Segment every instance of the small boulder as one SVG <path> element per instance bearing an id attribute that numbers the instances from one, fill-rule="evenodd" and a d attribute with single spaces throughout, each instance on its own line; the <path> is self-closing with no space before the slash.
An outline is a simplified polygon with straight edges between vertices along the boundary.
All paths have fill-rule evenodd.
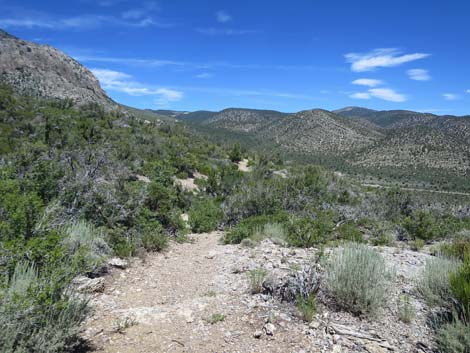
<path id="1" fill-rule="evenodd" d="M 74 278 L 72 282 L 72 288 L 81 293 L 92 293 L 103 292 L 105 287 L 105 283 L 104 285 L 105 279 L 103 278 L 88 278 L 83 276 L 79 276 L 79 277 Z"/>
<path id="2" fill-rule="evenodd" d="M 262 334 L 262 331 L 260 330 L 258 330 L 254 332 L 253 337 L 258 339 L 261 338 Z"/>
<path id="3" fill-rule="evenodd" d="M 130 266 L 128 261 L 117 257 L 113 257 L 108 261 L 108 265 L 113 267 L 121 269 L 125 269 Z"/>
<path id="4" fill-rule="evenodd" d="M 276 329 L 274 325 L 275 324 L 270 323 L 266 323 L 263 328 L 267 336 L 273 336 Z"/>

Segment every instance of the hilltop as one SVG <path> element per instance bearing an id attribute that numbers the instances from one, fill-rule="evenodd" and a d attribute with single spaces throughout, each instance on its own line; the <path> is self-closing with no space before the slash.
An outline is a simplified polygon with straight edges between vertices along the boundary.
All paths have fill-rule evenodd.
<path id="1" fill-rule="evenodd" d="M 17 38 L 0 29 L 0 83 L 7 84 L 13 87 L 19 94 L 51 99 L 69 99 L 80 105 L 95 103 L 108 108 L 114 108 L 118 105 L 104 92 L 95 76 L 86 68 L 78 62 L 57 49 L 48 45 L 40 45 Z"/>

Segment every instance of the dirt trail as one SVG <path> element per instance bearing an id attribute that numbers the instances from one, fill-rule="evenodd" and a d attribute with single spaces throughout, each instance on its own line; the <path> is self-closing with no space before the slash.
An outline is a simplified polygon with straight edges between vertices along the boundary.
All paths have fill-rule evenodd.
<path id="1" fill-rule="evenodd" d="M 148 255 L 144 263 L 135 263 L 128 270 L 114 270 L 112 274 L 106 278 L 106 289 L 93 300 L 95 312 L 89 323 L 85 336 L 90 339 L 97 351 L 110 352 L 261 352 L 318 352 L 318 348 L 306 349 L 301 347 L 312 347 L 312 343 L 302 330 L 282 330 L 282 323 L 278 325 L 274 336 L 264 335 L 260 338 L 255 338 L 254 333 L 261 330 L 272 314 L 272 305 L 265 305 L 253 298 L 249 291 L 246 273 L 235 269 L 239 266 L 246 266 L 240 262 L 240 248 L 236 246 L 224 246 L 219 244 L 221 232 L 214 232 L 206 234 L 192 235 L 195 243 L 173 244 L 166 253 L 152 254 Z M 116 332 L 115 327 L 118 322 L 123 323 L 126 317 L 136 322 L 121 333 Z M 222 314 L 225 320 L 210 324 L 209 318 L 215 314 Z M 284 316 L 285 321 L 294 321 L 290 317 Z"/>

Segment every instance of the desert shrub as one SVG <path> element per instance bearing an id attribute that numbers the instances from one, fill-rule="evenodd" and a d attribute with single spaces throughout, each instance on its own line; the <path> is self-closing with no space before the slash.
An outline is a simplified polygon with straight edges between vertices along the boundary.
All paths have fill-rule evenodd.
<path id="1" fill-rule="evenodd" d="M 62 243 L 72 263 L 78 272 L 92 272 L 99 268 L 111 251 L 104 238 L 103 232 L 97 229 L 93 226 L 83 221 L 79 221 L 66 226 L 63 231 L 65 235 Z"/>
<path id="2" fill-rule="evenodd" d="M 298 296 L 296 306 L 303 320 L 308 322 L 312 321 L 317 309 L 317 300 L 315 295 L 314 294 L 310 294 L 307 298 L 304 298 L 304 297 L 300 295 Z"/>
<path id="3" fill-rule="evenodd" d="M 248 276 L 250 285 L 250 290 L 252 294 L 254 294 L 261 293 L 263 289 L 263 284 L 266 278 L 267 274 L 268 274 L 266 270 L 262 268 L 257 268 L 248 272 Z"/>
<path id="4" fill-rule="evenodd" d="M 162 226 L 158 221 L 154 220 L 149 220 L 142 224 L 138 227 L 139 231 L 141 245 L 145 250 L 150 251 L 160 251 L 164 249 L 168 246 L 168 237 L 164 230 Z"/>
<path id="5" fill-rule="evenodd" d="M 81 326 L 89 311 L 87 302 L 67 295 L 66 287 L 69 282 L 68 276 L 58 268 L 49 273 L 38 274 L 35 266 L 29 263 L 18 263 L 13 274 L 7 281 L 6 285 L 0 289 L 0 329 L 2 333 L 0 337 L 0 346 L 3 352 L 62 352 L 76 347 L 80 342 L 79 334 Z"/>
<path id="6" fill-rule="evenodd" d="M 192 231 L 199 233 L 212 231 L 216 229 L 223 216 L 220 208 L 216 202 L 210 199 L 206 199 L 195 202 L 188 211 L 189 219 L 189 223 L 191 227 Z"/>
<path id="7" fill-rule="evenodd" d="M 454 272 L 450 274 L 450 290 L 453 296 L 457 302 L 457 309 L 462 319 L 466 321 L 470 324 L 470 257 L 467 257 L 462 265 Z"/>
<path id="8" fill-rule="evenodd" d="M 413 319 L 415 315 L 415 310 L 411 302 L 410 297 L 411 296 L 404 294 L 406 295 L 401 295 L 398 300 L 397 306 L 398 312 L 398 316 L 401 321 L 405 323 L 410 323 Z"/>
<path id="9" fill-rule="evenodd" d="M 441 326 L 437 331 L 436 336 L 436 340 L 439 352 L 446 353 L 470 353 L 470 325 L 464 323 L 458 320 L 453 321 L 455 322 L 448 323 Z"/>
<path id="10" fill-rule="evenodd" d="M 326 273 L 326 280 L 328 289 L 338 305 L 344 309 L 356 314 L 365 314 L 372 315 L 376 313 L 385 303 L 392 273 L 387 267 L 385 261 L 381 255 L 375 251 L 362 244 L 354 243 L 349 243 L 340 248 L 335 250 L 327 264 Z"/>
<path id="11" fill-rule="evenodd" d="M 329 237 L 334 228 L 333 215 L 329 212 L 323 211 L 317 213 L 317 217 L 313 219 L 309 217 L 292 217 L 289 222 L 286 223 L 287 236 L 287 240 L 291 245 L 301 247 L 311 247 L 326 243 L 329 239 Z"/>
<path id="12" fill-rule="evenodd" d="M 266 215 L 254 216 L 244 219 L 238 224 L 227 231 L 224 237 L 224 242 L 227 244 L 238 244 L 244 239 L 253 237 L 258 231 L 264 229 L 265 225 L 269 223 L 273 223 L 282 224 L 288 219 L 288 215 L 284 213 L 279 213 L 275 215 Z"/>
<path id="13" fill-rule="evenodd" d="M 434 239 L 442 235 L 441 229 L 439 228 L 439 224 L 435 217 L 432 213 L 428 212 L 421 211 L 416 214 L 412 216 L 406 217 L 404 221 L 403 226 L 414 239 L 418 238 L 427 241 Z"/>
<path id="14" fill-rule="evenodd" d="M 416 251 L 420 251 L 426 244 L 426 242 L 422 239 L 417 238 L 409 242 L 411 250 Z"/>
<path id="15" fill-rule="evenodd" d="M 32 192 L 25 192 L 20 184 L 17 180 L 0 180 L 0 213 L 2 216 L 0 219 L 0 235 L 2 240 L 13 239 L 20 237 L 27 239 L 33 237 L 34 233 L 34 226 L 41 216 L 44 208 L 42 201 L 36 193 Z"/>
<path id="16" fill-rule="evenodd" d="M 456 272 L 459 266 L 459 261 L 439 257 L 434 257 L 427 260 L 424 268 L 419 278 L 417 285 L 417 291 L 426 301 L 431 306 L 436 306 L 450 309 L 449 307 L 453 300 L 450 284 L 450 278 L 452 273 Z"/>
<path id="17" fill-rule="evenodd" d="M 470 258 L 470 231 L 467 232 L 461 232 L 460 234 L 456 235 L 454 239 L 450 243 L 446 243 L 441 245 L 439 250 L 441 254 L 447 257 L 459 259 L 463 262 L 466 257 Z"/>
<path id="18" fill-rule="evenodd" d="M 362 232 L 358 229 L 357 225 L 352 222 L 346 222 L 341 225 L 338 229 L 338 235 L 339 239 L 352 242 L 362 242 L 364 241 Z"/>
<path id="19" fill-rule="evenodd" d="M 224 315 L 220 313 L 217 313 L 213 314 L 205 320 L 210 324 L 213 325 L 219 322 L 221 322 L 225 320 L 225 315 Z"/>
<path id="20" fill-rule="evenodd" d="M 232 162 L 237 163 L 241 161 L 242 160 L 242 156 L 241 147 L 239 143 L 235 143 L 233 147 L 229 154 L 229 157 Z"/>
<path id="21" fill-rule="evenodd" d="M 107 238 L 109 243 L 112 247 L 114 255 L 121 257 L 128 257 L 136 255 L 140 245 L 133 233 L 128 231 L 123 226 L 117 226 L 107 230 Z"/>
<path id="22" fill-rule="evenodd" d="M 256 241 L 260 241 L 267 238 L 271 239 L 275 243 L 280 244 L 284 244 L 286 236 L 285 228 L 283 224 L 275 222 L 270 222 L 265 224 L 261 227 L 255 230 L 254 234 L 252 236 L 252 240 Z"/>

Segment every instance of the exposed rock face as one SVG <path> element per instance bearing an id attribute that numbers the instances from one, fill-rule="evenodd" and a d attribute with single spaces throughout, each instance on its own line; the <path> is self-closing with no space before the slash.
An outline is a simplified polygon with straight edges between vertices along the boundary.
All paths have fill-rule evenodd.
<path id="1" fill-rule="evenodd" d="M 96 77 L 84 66 L 62 52 L 48 45 L 40 45 L 19 39 L 5 32 L 0 29 L 0 83 L 11 85 L 19 94 L 45 98 L 71 99 L 78 105 L 97 103 L 109 109 L 117 107 L 116 103 L 110 99 L 102 89 Z"/>

